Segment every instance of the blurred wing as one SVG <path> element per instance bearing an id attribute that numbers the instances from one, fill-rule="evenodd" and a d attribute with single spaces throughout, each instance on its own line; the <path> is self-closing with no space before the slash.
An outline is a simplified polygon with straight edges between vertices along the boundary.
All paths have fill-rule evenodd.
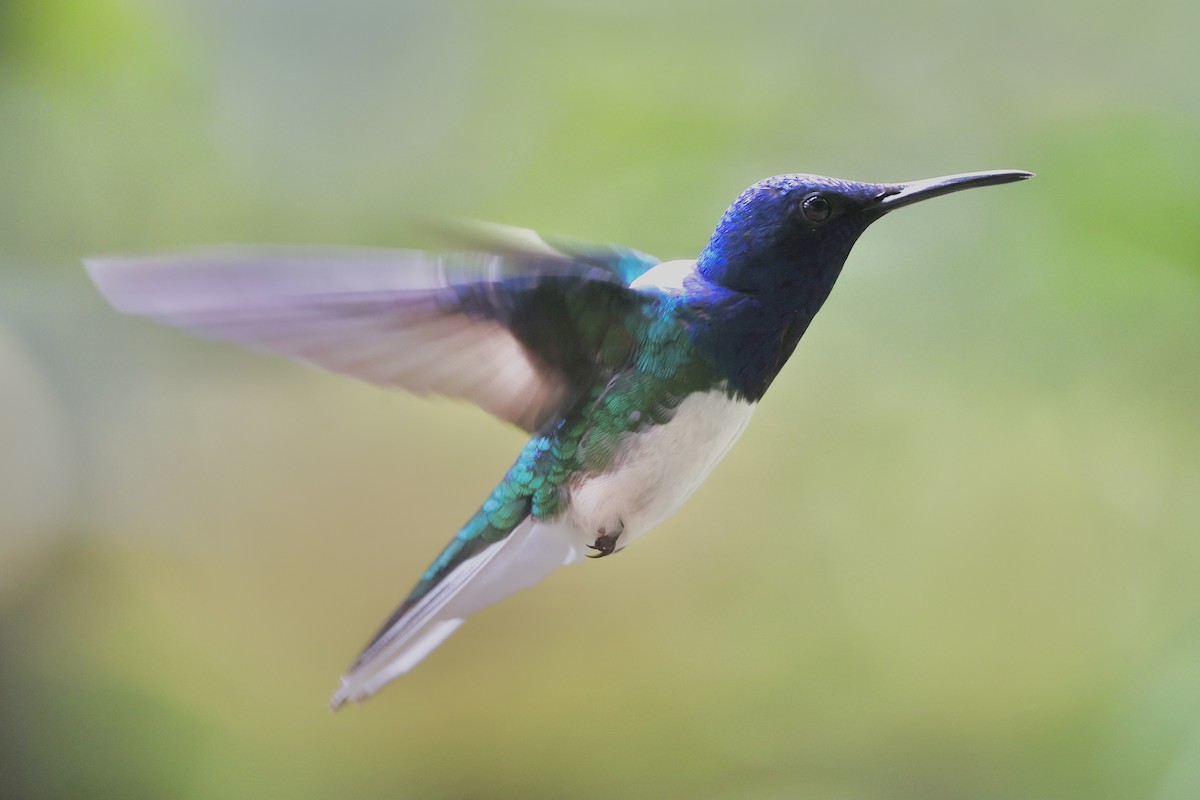
<path id="1" fill-rule="evenodd" d="M 613 271 L 559 254 L 507 256 L 476 253 L 447 255 L 388 249 L 247 247 L 203 250 L 148 258 L 105 258 L 84 262 L 98 288 L 118 310 L 151 318 L 207 338 L 233 341 L 255 349 L 274 352 L 379 385 L 468 399 L 498 417 L 532 431 L 554 416 L 588 378 L 593 367 L 589 346 L 574 328 L 573 306 L 633 302 L 634 295 Z"/>
<path id="2" fill-rule="evenodd" d="M 580 560 L 582 555 L 571 543 L 570 533 L 559 524 L 541 522 L 527 516 L 507 537 L 488 545 L 458 563 L 428 591 L 414 595 L 401 606 L 347 672 L 330 703 L 335 710 L 348 701 L 358 702 L 373 694 L 388 682 L 412 669 L 461 625 L 468 616 L 516 592 L 536 584 L 558 568 Z"/>
<path id="3" fill-rule="evenodd" d="M 530 229 L 480 221 L 437 225 L 433 231 L 449 243 L 475 251 L 505 254 L 510 256 L 543 258 L 548 256 L 582 263 L 608 271 L 621 282 L 627 285 L 661 262 L 657 258 L 635 249 L 616 244 L 587 242 L 564 237 L 542 235 Z"/>

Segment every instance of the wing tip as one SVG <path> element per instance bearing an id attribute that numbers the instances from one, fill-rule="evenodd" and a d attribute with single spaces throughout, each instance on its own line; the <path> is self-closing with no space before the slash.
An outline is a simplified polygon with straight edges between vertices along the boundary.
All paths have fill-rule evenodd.
<path id="1" fill-rule="evenodd" d="M 131 313 L 126 295 L 128 294 L 122 280 L 122 272 L 126 271 L 133 259 L 116 256 L 89 256 L 81 259 L 86 273 L 100 294 L 117 310 L 126 313 Z"/>

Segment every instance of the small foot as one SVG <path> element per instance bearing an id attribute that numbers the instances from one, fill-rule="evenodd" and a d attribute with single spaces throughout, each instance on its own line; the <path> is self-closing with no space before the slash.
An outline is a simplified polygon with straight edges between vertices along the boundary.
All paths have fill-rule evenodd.
<path id="1" fill-rule="evenodd" d="M 593 543 L 587 546 L 591 549 L 597 551 L 594 555 L 589 555 L 588 558 L 599 558 L 607 556 L 620 551 L 616 546 L 618 540 L 624 530 L 623 525 L 619 523 L 618 529 L 612 533 L 608 533 L 603 529 L 600 530 L 597 537 Z"/>

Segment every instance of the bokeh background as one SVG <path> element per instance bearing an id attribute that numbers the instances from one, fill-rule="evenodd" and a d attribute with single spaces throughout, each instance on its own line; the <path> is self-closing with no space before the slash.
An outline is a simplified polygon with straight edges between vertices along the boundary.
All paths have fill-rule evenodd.
<path id="1" fill-rule="evenodd" d="M 1200 797 L 1200 64 L 1197 3 L 809 3 L 600 1 L 6 0 L 0 3 L 0 796 L 7 798 L 864 798 L 1180 799 Z M 697 253 L 724 207 L 753 180 L 792 170 L 887 182 L 990 167 L 1036 170 L 1035 181 L 944 198 L 887 218 L 860 242 L 838 287 L 739 445 L 682 513 L 621 557 L 573 568 L 475 619 L 422 666 L 366 705 L 333 716 L 324 705 L 343 667 L 508 466 L 522 435 L 461 403 L 412 399 L 117 316 L 100 301 L 80 270 L 79 256 L 224 241 L 412 245 L 404 224 L 415 217 L 485 218 L 687 258 Z"/>

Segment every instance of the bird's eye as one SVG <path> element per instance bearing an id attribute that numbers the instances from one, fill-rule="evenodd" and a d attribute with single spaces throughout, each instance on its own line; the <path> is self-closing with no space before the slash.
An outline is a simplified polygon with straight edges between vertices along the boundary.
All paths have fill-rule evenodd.
<path id="1" fill-rule="evenodd" d="M 823 222 L 829 218 L 831 214 L 831 205 L 828 199 L 819 193 L 813 193 L 804 197 L 800 204 L 800 209 L 805 218 L 812 222 L 817 223 Z"/>

